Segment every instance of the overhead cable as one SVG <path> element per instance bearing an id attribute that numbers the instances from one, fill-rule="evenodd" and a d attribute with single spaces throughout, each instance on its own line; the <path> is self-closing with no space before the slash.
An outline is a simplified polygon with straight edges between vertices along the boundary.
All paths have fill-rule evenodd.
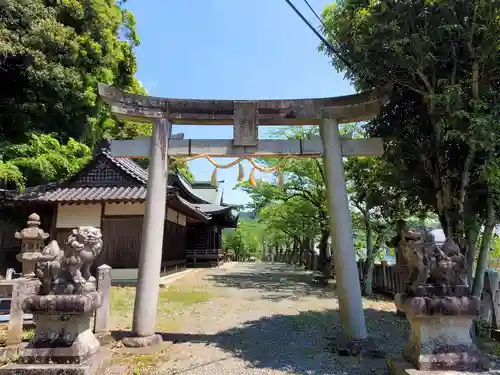
<path id="1" fill-rule="evenodd" d="M 311 24 L 293 4 L 290 0 L 284 0 L 295 12 L 302 20 L 314 33 L 329 50 L 347 67 L 352 70 L 352 66 L 331 43 L 326 40 L 321 33 L 316 30 Z M 319 19 L 319 16 L 313 11 L 316 15 Z M 310 5 L 307 3 L 311 9 Z M 325 30 L 326 32 L 326 27 Z"/>

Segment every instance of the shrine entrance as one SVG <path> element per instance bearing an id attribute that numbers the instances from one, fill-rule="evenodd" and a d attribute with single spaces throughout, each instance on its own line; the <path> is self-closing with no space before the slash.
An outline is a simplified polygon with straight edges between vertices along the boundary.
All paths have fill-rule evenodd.
<path id="1" fill-rule="evenodd" d="M 340 320 L 343 338 L 347 341 L 364 341 L 367 335 L 353 241 L 344 170 L 343 157 L 356 156 L 375 156 L 383 154 L 383 143 L 380 138 L 362 139 L 348 139 L 340 137 L 338 124 L 370 120 L 378 114 L 381 104 L 386 101 L 386 92 L 382 89 L 348 96 L 314 99 L 238 101 L 224 100 L 167 99 L 124 93 L 112 87 L 99 84 L 100 97 L 111 106 L 112 113 L 121 119 L 153 123 L 152 137 L 143 137 L 133 140 L 111 141 L 111 156 L 133 158 L 150 157 L 146 206 L 143 228 L 132 330 L 138 340 L 154 342 L 162 249 L 162 237 L 156 234 L 163 233 L 165 209 L 157 209 L 166 205 L 166 182 L 168 157 L 193 157 L 199 155 L 215 157 L 296 157 L 323 158 L 327 190 L 330 231 L 335 265 L 343 265 L 336 269 L 337 288 Z M 258 127 L 270 125 L 320 125 L 321 139 L 301 140 L 258 140 Z M 192 140 L 171 136 L 171 124 L 201 125 L 234 125 L 233 140 L 215 139 Z"/>

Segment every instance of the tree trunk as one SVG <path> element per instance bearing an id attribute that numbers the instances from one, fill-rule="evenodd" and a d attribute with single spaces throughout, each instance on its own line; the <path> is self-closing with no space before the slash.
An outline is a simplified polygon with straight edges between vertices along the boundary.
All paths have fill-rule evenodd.
<path id="1" fill-rule="evenodd" d="M 495 225 L 495 211 L 494 206 L 493 199 L 490 194 L 487 199 L 487 216 L 483 233 L 481 243 L 477 265 L 474 279 L 473 290 L 472 294 L 476 297 L 481 297 L 482 291 L 483 291 L 485 271 L 487 266 L 493 232 Z"/>
<path id="2" fill-rule="evenodd" d="M 477 220 L 473 218 L 473 222 L 471 222 L 467 231 L 467 252 L 466 256 L 467 264 L 467 277 L 468 285 L 472 285 L 473 279 L 473 266 L 477 248 L 476 243 L 479 232 L 479 226 Z"/>
<path id="3" fill-rule="evenodd" d="M 364 215 L 364 219 L 366 238 L 366 257 L 363 268 L 363 283 L 362 294 L 365 296 L 370 296 L 372 293 L 372 282 L 374 263 L 373 240 L 373 235 L 371 226 L 369 220 L 369 213 L 365 211 Z"/>
<path id="4" fill-rule="evenodd" d="M 304 243 L 304 253 L 306 257 L 307 264 L 306 265 L 308 270 L 312 269 L 312 253 L 313 255 L 312 248 L 312 241 L 310 235 L 306 236 Z"/>
<path id="5" fill-rule="evenodd" d="M 326 247 L 328 242 L 329 234 L 330 236 L 329 230 L 325 229 L 321 231 L 321 234 L 319 246 L 319 256 L 318 263 L 322 270 L 324 266 L 324 265 L 326 261 Z"/>
<path id="6" fill-rule="evenodd" d="M 406 262 L 404 258 L 402 253 L 402 249 L 400 244 L 401 240 L 401 235 L 402 231 L 406 228 L 406 221 L 404 220 L 398 220 L 396 223 L 396 229 L 395 227 L 396 235 L 393 239 L 392 244 L 393 245 L 395 249 L 395 253 L 396 263 L 397 265 L 401 265 L 406 264 Z"/>

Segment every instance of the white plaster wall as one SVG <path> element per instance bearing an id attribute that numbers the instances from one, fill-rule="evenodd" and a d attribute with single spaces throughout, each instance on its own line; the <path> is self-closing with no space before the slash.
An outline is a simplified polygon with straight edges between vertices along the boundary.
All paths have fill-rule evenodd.
<path id="1" fill-rule="evenodd" d="M 104 212 L 106 216 L 137 215 L 144 215 L 145 211 L 145 203 L 138 202 L 136 203 L 106 203 Z"/>
<path id="2" fill-rule="evenodd" d="M 166 217 L 168 221 L 175 223 L 177 223 L 178 218 L 178 214 L 177 211 L 173 210 L 169 208 L 167 208 L 167 213 Z"/>
<path id="3" fill-rule="evenodd" d="M 186 226 L 186 223 L 187 219 L 185 215 L 179 213 L 178 216 L 178 224 L 182 226 Z"/>
<path id="4" fill-rule="evenodd" d="M 57 213 L 56 228 L 75 228 L 81 226 L 88 226 L 101 227 L 101 204 L 91 204 L 87 205 L 83 204 L 78 205 L 62 204 L 58 205 Z"/>

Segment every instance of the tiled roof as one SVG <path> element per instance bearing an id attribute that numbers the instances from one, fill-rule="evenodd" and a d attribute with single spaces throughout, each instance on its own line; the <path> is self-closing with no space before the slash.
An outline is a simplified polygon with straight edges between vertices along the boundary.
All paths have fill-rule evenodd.
<path id="1" fill-rule="evenodd" d="M 215 204 L 196 204 L 196 203 L 192 205 L 207 213 L 214 214 L 225 212 L 230 212 L 232 208 L 229 206 L 223 206 Z"/>
<path id="2" fill-rule="evenodd" d="M 138 201 L 145 200 L 147 190 L 145 186 L 93 186 L 71 187 L 59 187 L 43 185 L 32 189 L 28 188 L 13 200 L 47 202 L 80 202 L 101 201 L 105 200 L 110 201 L 120 201 L 127 200 Z"/>
<path id="3" fill-rule="evenodd" d="M 78 182 L 78 175 L 85 170 L 85 167 L 72 178 L 63 184 L 52 183 L 26 188 L 24 192 L 13 195 L 10 199 L 16 201 L 51 203 L 86 203 L 102 201 L 146 201 L 148 173 L 131 159 L 123 158 L 114 158 L 106 151 L 102 151 L 98 156 L 103 156 L 111 163 L 138 183 L 125 185 L 108 182 L 98 183 L 94 182 L 87 184 Z M 176 189 L 171 186 L 167 186 L 168 197 L 180 203 L 185 210 L 200 219 L 209 219 L 211 214 L 221 213 L 231 208 L 214 204 L 209 204 L 200 197 L 195 195 L 190 184 L 181 177 L 175 179 L 181 182 L 181 188 L 189 188 L 189 193 L 194 194 L 197 203 L 192 203 L 179 196 Z M 95 157 L 88 166 L 96 160 Z"/>
<path id="4" fill-rule="evenodd" d="M 146 184 L 148 179 L 148 175 L 147 171 L 142 168 L 135 162 L 131 159 L 127 158 L 115 158 L 110 155 L 106 150 L 101 153 L 106 156 L 109 161 L 122 170 L 130 176 L 138 181 Z"/>
<path id="5" fill-rule="evenodd" d="M 171 184 L 175 184 L 173 183 L 178 182 L 178 184 L 191 199 L 196 203 L 208 204 L 211 203 L 211 202 L 198 194 L 197 193 L 192 187 L 190 183 L 184 176 L 175 174 L 176 175 L 169 175 L 169 179 L 172 180 L 168 182 Z"/>

